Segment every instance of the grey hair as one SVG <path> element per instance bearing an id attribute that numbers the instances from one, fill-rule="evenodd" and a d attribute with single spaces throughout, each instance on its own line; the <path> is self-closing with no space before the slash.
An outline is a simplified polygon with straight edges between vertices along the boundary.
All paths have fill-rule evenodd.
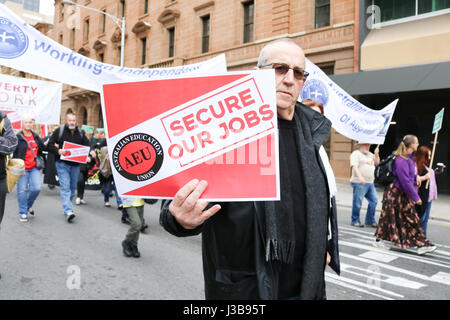
<path id="1" fill-rule="evenodd" d="M 301 48 L 294 40 L 287 38 L 282 38 L 272 41 L 265 46 L 263 48 L 260 53 L 257 64 L 257 67 L 259 67 L 267 63 L 268 49 L 273 46 L 280 43 L 285 43 L 292 44 L 300 48 L 301 50 Z"/>

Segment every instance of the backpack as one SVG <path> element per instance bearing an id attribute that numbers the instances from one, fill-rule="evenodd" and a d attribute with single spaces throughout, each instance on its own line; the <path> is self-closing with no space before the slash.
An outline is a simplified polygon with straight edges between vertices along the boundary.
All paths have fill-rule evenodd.
<path id="1" fill-rule="evenodd" d="M 112 173 L 109 157 L 107 146 L 105 146 L 101 148 L 101 156 L 99 168 L 101 175 L 105 178 L 106 178 L 110 177 Z"/>
<path id="2" fill-rule="evenodd" d="M 57 141 L 58 143 L 61 142 L 61 141 L 65 128 L 66 125 L 65 124 L 61 126 L 60 126 L 58 135 L 58 139 Z M 78 132 L 79 133 L 81 137 L 83 137 L 83 133 L 79 127 L 76 127 Z"/>
<path id="3" fill-rule="evenodd" d="M 394 180 L 395 176 L 393 172 L 393 168 L 395 161 L 396 157 L 393 153 L 386 158 L 381 161 L 375 168 L 375 184 L 380 185 L 385 187 L 390 185 Z"/>

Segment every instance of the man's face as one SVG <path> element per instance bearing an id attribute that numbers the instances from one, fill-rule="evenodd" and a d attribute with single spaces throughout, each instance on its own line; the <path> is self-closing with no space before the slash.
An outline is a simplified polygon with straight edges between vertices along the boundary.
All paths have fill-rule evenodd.
<path id="1" fill-rule="evenodd" d="M 33 120 L 31 119 L 23 119 L 22 122 L 23 129 L 28 131 L 31 130 L 32 130 L 33 126 Z"/>
<path id="2" fill-rule="evenodd" d="M 66 119 L 66 123 L 71 130 L 75 129 L 76 125 L 76 116 L 72 115 L 67 115 Z"/>
<path id="3" fill-rule="evenodd" d="M 292 69 L 289 69 L 285 75 L 275 72 L 276 86 L 276 91 L 277 107 L 279 111 L 294 108 L 296 102 L 299 96 L 305 80 L 299 80 L 294 77 L 294 73 Z M 297 68 L 305 71 L 305 57 L 301 48 L 293 44 L 287 43 L 278 43 L 271 46 L 268 50 L 265 64 L 272 63 L 280 63 L 288 65 L 291 68 Z"/>

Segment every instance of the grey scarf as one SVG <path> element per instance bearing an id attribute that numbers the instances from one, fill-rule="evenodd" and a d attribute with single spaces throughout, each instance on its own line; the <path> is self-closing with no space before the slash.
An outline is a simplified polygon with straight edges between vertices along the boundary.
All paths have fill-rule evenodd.
<path id="1" fill-rule="evenodd" d="M 300 104 L 296 105 L 294 119 L 297 125 L 296 132 L 296 141 L 298 154 L 306 192 L 305 198 L 306 206 L 306 227 L 304 264 L 302 280 L 302 297 L 307 299 L 310 295 L 314 297 L 321 288 L 317 288 L 318 278 L 322 276 L 324 269 L 320 270 L 321 266 L 325 267 L 327 234 L 327 221 L 329 209 L 329 193 L 326 181 L 325 171 L 318 155 L 318 149 L 331 128 L 331 122 L 320 114 Z M 289 264 L 293 261 L 295 245 L 294 219 L 289 213 L 275 212 L 275 202 L 264 202 L 266 238 L 266 261 L 278 261 Z M 288 183 L 296 183 L 291 181 L 289 176 L 280 176 Z M 279 154 L 280 164 L 286 160 L 285 155 Z"/>

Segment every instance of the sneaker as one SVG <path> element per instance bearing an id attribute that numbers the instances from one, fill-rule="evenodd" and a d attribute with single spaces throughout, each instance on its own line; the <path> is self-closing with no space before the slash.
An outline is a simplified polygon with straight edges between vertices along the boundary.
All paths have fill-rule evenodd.
<path id="1" fill-rule="evenodd" d="M 84 199 L 80 199 L 80 203 L 82 204 L 86 204 L 86 201 Z"/>
<path id="2" fill-rule="evenodd" d="M 121 205 L 123 204 L 119 205 L 117 209 L 120 210 L 124 209 L 123 208 L 123 205 Z"/>
<path id="3" fill-rule="evenodd" d="M 129 243 L 124 240 L 122 243 L 123 252 L 126 257 L 130 257 L 133 256 L 133 251 L 132 247 Z"/>
<path id="4" fill-rule="evenodd" d="M 371 223 L 366 223 L 365 225 L 369 227 L 377 228 L 378 226 L 379 225 L 375 222 Z"/>
<path id="5" fill-rule="evenodd" d="M 146 228 L 147 230 L 148 226 L 146 223 L 144 223 L 141 228 L 140 231 L 142 233 L 146 233 Z"/>
<path id="6" fill-rule="evenodd" d="M 357 227 L 361 227 L 361 228 L 365 226 L 359 222 L 355 222 L 357 223 L 352 223 L 351 226 Z"/>
<path id="7" fill-rule="evenodd" d="M 72 212 L 70 212 L 68 213 L 66 219 L 67 217 L 67 222 L 71 223 L 75 217 L 75 214 Z"/>
<path id="8" fill-rule="evenodd" d="M 75 203 L 76 205 L 80 205 L 81 201 L 81 199 L 77 197 Z"/>
<path id="9" fill-rule="evenodd" d="M 375 244 L 374 242 L 373 245 L 375 247 L 381 249 L 390 250 L 390 246 L 386 244 L 383 240 L 376 240 Z"/>
<path id="10" fill-rule="evenodd" d="M 109 202 L 105 202 L 104 205 L 106 207 L 111 207 L 111 204 Z"/>
<path id="11" fill-rule="evenodd" d="M 28 210 L 28 214 L 29 214 L 34 217 L 35 214 L 33 209 L 31 208 L 29 209 Z"/>
<path id="12" fill-rule="evenodd" d="M 27 215 L 25 214 L 20 214 L 20 216 L 19 221 L 22 222 L 27 222 L 28 220 Z"/>
<path id="13" fill-rule="evenodd" d="M 431 246 L 426 246 L 420 247 L 417 249 L 417 253 L 418 255 L 422 255 L 427 253 L 431 253 L 435 251 L 437 248 L 437 246 L 433 245 L 429 245 Z"/>

